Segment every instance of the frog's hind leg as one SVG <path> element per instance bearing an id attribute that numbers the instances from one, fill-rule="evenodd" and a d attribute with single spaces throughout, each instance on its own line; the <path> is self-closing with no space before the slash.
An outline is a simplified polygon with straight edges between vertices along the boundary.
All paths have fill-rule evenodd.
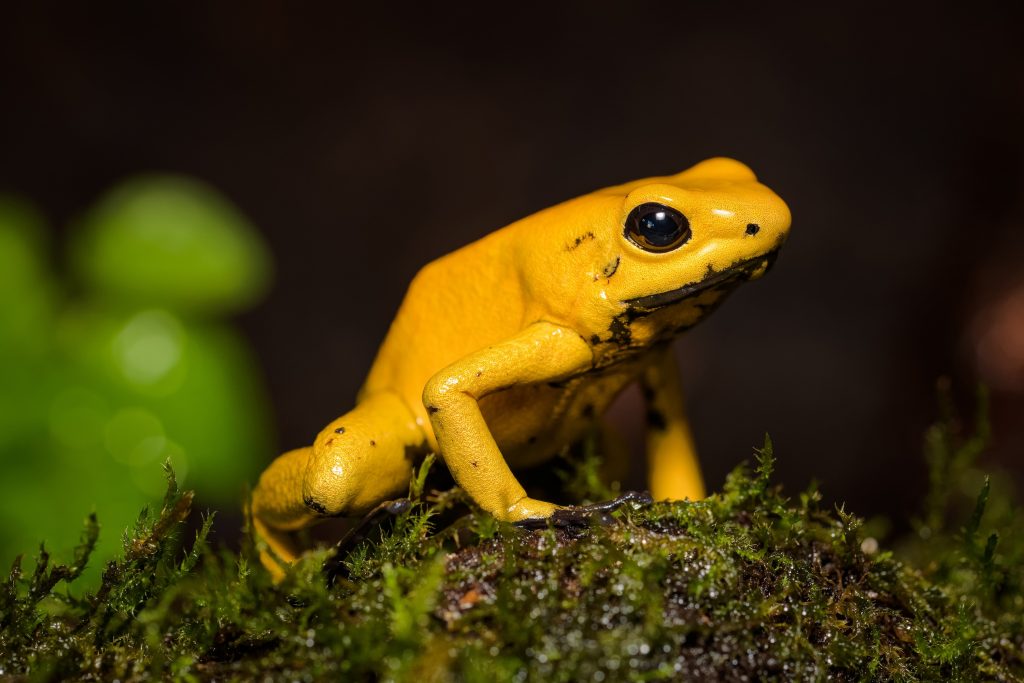
<path id="1" fill-rule="evenodd" d="M 287 562 L 295 561 L 299 551 L 288 533 L 311 525 L 326 517 L 361 516 L 383 501 L 405 492 L 412 475 L 415 458 L 426 450 L 425 435 L 405 403 L 394 394 L 382 393 L 364 398 L 354 409 L 329 424 L 316 438 L 312 446 L 288 452 L 276 459 L 261 476 L 252 496 L 251 509 L 254 529 L 268 545 L 273 554 L 263 552 L 262 561 L 275 576 L 281 577 L 282 571 L 273 555 Z"/>
<path id="2" fill-rule="evenodd" d="M 676 362 L 670 347 L 666 346 L 654 355 L 653 361 L 645 370 L 640 382 L 647 409 L 647 430 L 648 474 L 651 491 L 656 500 L 698 500 L 705 497 L 705 489 L 692 435 L 686 415 L 684 398 Z"/>

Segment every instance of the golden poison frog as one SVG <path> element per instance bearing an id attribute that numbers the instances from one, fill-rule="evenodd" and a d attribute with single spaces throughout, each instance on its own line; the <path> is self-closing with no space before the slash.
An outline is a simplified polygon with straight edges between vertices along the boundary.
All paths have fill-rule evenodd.
<path id="1" fill-rule="evenodd" d="M 541 520 L 582 510 L 528 497 L 512 469 L 541 463 L 601 425 L 602 415 L 616 396 L 632 382 L 639 382 L 646 402 L 649 488 L 655 499 L 698 499 L 705 495 L 670 341 L 711 312 L 739 283 L 758 278 L 770 267 L 787 235 L 791 220 L 788 206 L 741 162 L 714 157 L 675 175 L 642 179 L 593 192 L 531 215 L 426 265 L 414 278 L 361 389 L 354 408 L 324 427 L 311 445 L 282 454 L 265 470 L 252 494 L 251 512 L 255 529 L 278 558 L 292 562 L 298 553 L 288 533 L 327 517 L 363 515 L 407 490 L 416 460 L 429 452 L 438 453 L 461 488 L 486 512 L 508 523 Z M 282 572 L 269 552 L 263 560 L 277 576 Z"/>

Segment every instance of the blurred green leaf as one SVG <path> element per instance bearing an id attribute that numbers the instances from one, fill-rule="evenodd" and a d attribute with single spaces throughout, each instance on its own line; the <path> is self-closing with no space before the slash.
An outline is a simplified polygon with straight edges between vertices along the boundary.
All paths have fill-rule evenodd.
<path id="1" fill-rule="evenodd" d="M 210 314 L 239 310 L 253 303 L 269 283 L 271 259 L 251 223 L 215 190 L 197 180 L 173 175 L 155 175 L 131 179 L 112 189 L 85 217 L 72 245 L 72 265 L 85 284 L 112 300 L 164 306 L 182 312 Z"/>

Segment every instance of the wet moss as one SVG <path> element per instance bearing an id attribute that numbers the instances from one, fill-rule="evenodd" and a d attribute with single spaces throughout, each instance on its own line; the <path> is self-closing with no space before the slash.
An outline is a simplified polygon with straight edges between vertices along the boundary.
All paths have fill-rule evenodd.
<path id="1" fill-rule="evenodd" d="M 186 553 L 176 539 L 192 498 L 171 483 L 159 514 L 145 514 L 125 538 L 122 559 L 107 565 L 98 591 L 77 596 L 73 586 L 97 538 L 95 519 L 87 524 L 82 544 L 69 565 L 57 565 L 41 550 L 33 572 L 22 572 L 19 561 L 0 588 L 0 679 L 123 680 L 286 680 L 740 680 L 791 679 L 884 680 L 1020 680 L 1024 675 L 1024 550 L 1022 517 L 1002 490 L 978 478 L 974 463 L 988 430 L 964 437 L 951 417 L 929 432 L 928 449 L 933 491 L 910 539 L 894 540 L 886 550 L 846 510 L 825 508 L 813 489 L 788 499 L 770 480 L 774 459 L 770 441 L 756 451 L 755 465 L 734 470 L 722 491 L 698 503 L 663 503 L 620 510 L 587 526 L 526 531 L 474 511 L 460 490 L 427 491 L 428 460 L 411 488 L 412 504 L 336 557 L 327 549 L 309 555 L 276 586 L 260 566 L 251 542 L 238 553 L 211 549 L 205 541 L 213 519 L 208 519 Z M 600 461 L 590 452 L 567 483 L 582 498 L 607 496 L 596 473 Z M 325 580 L 324 564 L 345 570 Z"/>

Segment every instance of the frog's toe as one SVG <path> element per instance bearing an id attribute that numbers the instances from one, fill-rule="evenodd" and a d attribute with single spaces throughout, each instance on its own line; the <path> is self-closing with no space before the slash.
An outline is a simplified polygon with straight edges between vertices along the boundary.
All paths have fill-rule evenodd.
<path id="1" fill-rule="evenodd" d="M 610 513 L 626 504 L 637 506 L 652 504 L 653 500 L 648 492 L 629 491 L 611 500 L 588 505 L 566 507 L 555 510 L 551 516 L 546 518 L 528 518 L 515 523 L 519 528 L 532 529 L 542 529 L 552 526 L 558 528 L 582 527 L 595 525 L 604 526 L 614 523 L 615 519 Z"/>

